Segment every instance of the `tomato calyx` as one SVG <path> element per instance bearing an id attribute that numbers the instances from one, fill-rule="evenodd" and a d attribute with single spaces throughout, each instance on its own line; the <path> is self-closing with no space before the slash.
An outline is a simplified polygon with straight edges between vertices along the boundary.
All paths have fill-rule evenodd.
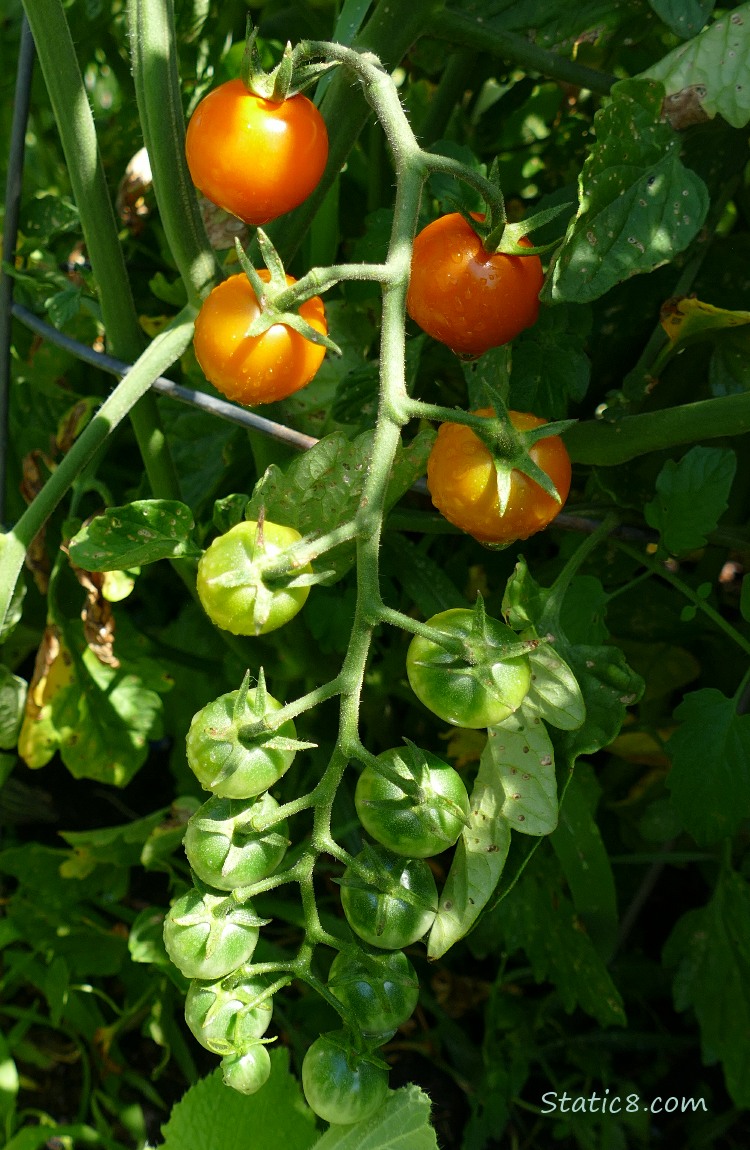
<path id="1" fill-rule="evenodd" d="M 233 733 L 238 743 L 247 750 L 258 748 L 269 750 L 293 751 L 313 749 L 318 745 L 279 734 L 268 726 L 267 694 L 264 671 L 262 666 L 259 671 L 257 685 L 252 703 L 248 702 L 250 690 L 250 670 L 246 672 L 233 704 L 232 724 L 229 732 L 222 732 L 222 738 Z M 249 709 L 255 720 L 250 723 L 242 721 Z M 264 828 L 262 824 L 254 830 Z M 216 781 L 223 781 L 220 775 Z"/>
<path id="2" fill-rule="evenodd" d="M 324 74 L 337 66 L 339 62 L 298 63 L 297 55 L 290 42 L 286 43 L 280 62 L 271 70 L 264 68 L 257 42 L 257 29 L 248 13 L 246 25 L 245 47 L 240 68 L 240 78 L 249 92 L 272 103 L 280 103 L 302 92 L 314 84 Z"/>
<path id="3" fill-rule="evenodd" d="M 238 238 L 235 238 L 235 249 L 240 264 L 249 281 L 258 303 L 259 313 L 247 329 L 245 336 L 253 339 L 263 334 L 275 325 L 280 324 L 292 329 L 308 341 L 324 347 L 337 356 L 343 355 L 341 349 L 329 336 L 318 331 L 295 311 L 289 310 L 290 296 L 293 303 L 300 304 L 305 300 L 296 297 L 288 284 L 282 261 L 265 232 L 258 227 L 256 235 L 269 278 L 265 281 L 251 263 Z"/>
<path id="4" fill-rule="evenodd" d="M 511 494 L 512 472 L 517 471 L 533 481 L 561 507 L 563 500 L 550 476 L 534 461 L 530 454 L 531 447 L 540 440 L 558 435 L 575 425 L 576 420 L 562 420 L 550 422 L 528 430 L 518 430 L 513 424 L 507 407 L 498 394 L 491 388 L 486 388 L 490 393 L 492 407 L 471 413 L 482 418 L 482 422 L 471 425 L 473 433 L 481 440 L 491 453 L 497 477 L 497 489 L 500 515 L 505 514 Z"/>
<path id="5" fill-rule="evenodd" d="M 397 857 L 393 852 L 384 852 L 385 848 L 377 848 L 366 844 L 349 866 L 342 877 L 334 881 L 341 887 L 351 890 L 369 892 L 376 891 L 383 895 L 396 899 L 421 912 L 435 912 L 435 907 L 431 899 L 423 896 L 417 891 L 402 884 L 394 873 L 394 867 L 388 865 L 388 856 Z M 398 858 L 397 863 L 402 864 L 406 860 Z M 408 860 L 414 864 L 422 860 Z"/>

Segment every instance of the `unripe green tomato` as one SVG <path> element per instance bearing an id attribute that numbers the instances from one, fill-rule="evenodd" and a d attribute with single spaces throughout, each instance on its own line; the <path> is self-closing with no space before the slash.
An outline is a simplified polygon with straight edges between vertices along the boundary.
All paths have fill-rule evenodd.
<path id="1" fill-rule="evenodd" d="M 264 831 L 255 831 L 253 825 L 253 818 L 273 815 L 279 804 L 267 793 L 251 801 L 212 797 L 188 820 L 183 846 L 190 866 L 200 879 L 208 885 L 221 890 L 233 890 L 239 887 L 249 886 L 273 872 L 282 860 L 288 845 L 288 824 L 283 821 Z"/>
<path id="2" fill-rule="evenodd" d="M 434 921 L 438 905 L 438 895 L 434 877 L 427 863 L 419 859 L 406 859 L 379 846 L 366 846 L 354 859 L 364 868 L 366 878 L 347 866 L 341 880 L 341 902 L 347 921 L 354 932 L 371 945 L 387 950 L 402 949 L 422 938 Z"/>
<path id="3" fill-rule="evenodd" d="M 226 1055 L 221 1062 L 224 1083 L 239 1092 L 248 1095 L 256 1093 L 264 1086 L 270 1076 L 271 1070 L 270 1056 L 265 1045 L 261 1043 L 255 1043 L 247 1052 L 241 1055 L 235 1054 Z"/>
<path id="4" fill-rule="evenodd" d="M 187 737 L 186 748 L 188 763 L 203 787 L 221 797 L 242 799 L 254 797 L 266 791 L 280 779 L 290 766 L 296 752 L 274 746 L 275 738 L 294 739 L 297 731 L 292 720 L 287 720 L 272 735 L 240 740 L 239 727 L 258 721 L 253 707 L 256 697 L 256 688 L 247 692 L 246 707 L 236 722 L 234 715 L 235 702 L 239 693 L 235 691 L 221 696 L 200 710 L 193 719 Z M 265 714 L 280 710 L 281 704 L 266 692 L 265 699 Z"/>
<path id="5" fill-rule="evenodd" d="M 171 960 L 186 977 L 207 980 L 221 979 L 250 959 L 257 943 L 261 922 L 248 904 L 240 906 L 229 896 L 205 893 L 192 888 L 174 902 L 167 913 L 164 923 L 164 944 Z"/>
<path id="6" fill-rule="evenodd" d="M 410 794 L 380 773 L 374 765 L 368 765 L 360 775 L 355 792 L 355 803 L 358 815 L 365 829 L 377 842 L 398 854 L 416 858 L 425 858 L 438 854 L 454 845 L 461 833 L 469 814 L 469 802 L 466 789 L 458 773 L 435 755 L 412 746 L 385 751 L 377 759 L 418 790 Z"/>
<path id="7" fill-rule="evenodd" d="M 312 1110 L 321 1118 L 332 1124 L 349 1125 L 366 1119 L 382 1105 L 388 1092 L 388 1071 L 366 1055 L 359 1055 L 352 1050 L 344 1030 L 320 1036 L 310 1047 L 305 1055 L 302 1066 L 302 1083 L 305 1097 Z"/>
<path id="8" fill-rule="evenodd" d="M 407 675 L 412 689 L 422 703 L 441 719 L 457 726 L 478 729 L 497 725 L 518 709 L 528 692 L 531 682 L 529 657 L 524 654 L 508 658 L 504 653 L 509 644 L 516 644 L 520 641 L 512 629 L 500 621 L 487 617 L 484 635 L 478 638 L 473 632 L 474 610 L 457 608 L 434 615 L 427 623 L 450 638 L 462 640 L 467 646 L 463 654 L 457 654 L 419 635 L 414 636 L 407 651 Z"/>
<path id="9" fill-rule="evenodd" d="M 309 594 L 309 586 L 294 587 L 268 586 L 264 581 L 262 569 L 303 537 L 293 528 L 264 521 L 261 527 L 256 521 L 243 521 L 214 540 L 198 562 L 197 589 L 202 606 L 215 625 L 236 635 L 261 635 L 281 627 L 301 610 Z M 311 573 L 310 564 L 293 572 L 297 575 Z"/>
<path id="10" fill-rule="evenodd" d="M 365 1036 L 371 1038 L 382 1036 L 384 1042 L 414 1013 L 419 997 L 419 983 L 412 965 L 402 950 L 354 958 L 343 951 L 336 956 L 329 971 L 328 988 L 345 1008 L 351 1025 L 356 1025 Z"/>
<path id="11" fill-rule="evenodd" d="M 191 981 L 185 1003 L 185 1018 L 190 1031 L 201 1045 L 217 1054 L 246 1053 L 266 1031 L 271 1021 L 273 1012 L 272 999 L 268 998 L 256 1005 L 252 1005 L 266 988 L 266 983 L 259 979 L 248 978 L 242 981 L 231 975 L 217 982 Z"/>

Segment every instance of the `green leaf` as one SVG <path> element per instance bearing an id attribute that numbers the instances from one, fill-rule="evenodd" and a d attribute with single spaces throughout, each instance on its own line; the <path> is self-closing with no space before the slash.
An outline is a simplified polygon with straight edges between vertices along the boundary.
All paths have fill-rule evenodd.
<path id="1" fill-rule="evenodd" d="M 662 85 L 638 78 L 614 84 L 611 101 L 595 115 L 596 142 L 582 169 L 579 181 L 579 211 L 555 257 L 553 274 L 541 297 L 551 303 L 566 300 L 582 302 L 598 299 L 618 282 L 661 266 L 687 247 L 702 225 L 709 205 L 708 193 L 702 180 L 683 165 L 679 157 L 680 141 L 678 134 L 661 119 Z"/>
<path id="2" fill-rule="evenodd" d="M 750 621 L 750 576 L 744 575 L 741 584 L 740 605 L 740 609 L 742 616 L 745 621 Z"/>
<path id="3" fill-rule="evenodd" d="M 57 1139 L 57 1144 L 61 1146 L 68 1144 L 78 1147 L 89 1146 L 101 1146 L 102 1142 L 98 1132 L 88 1125 L 49 1125 L 45 1123 L 32 1127 L 27 1127 L 18 1132 L 9 1142 L 5 1143 L 4 1150 L 46 1150 L 53 1139 Z"/>
<path id="4" fill-rule="evenodd" d="M 560 807 L 558 828 L 551 834 L 550 841 L 560 863 L 573 899 L 576 912 L 581 918 L 594 945 L 605 960 L 611 954 L 618 930 L 617 898 L 614 878 L 608 854 L 594 816 L 601 790 L 592 769 L 587 764 L 579 763 L 567 787 Z"/>
<path id="5" fill-rule="evenodd" d="M 44 755 L 28 765 L 43 766 L 58 747 L 65 765 L 74 777 L 95 779 L 116 786 L 125 786 L 147 759 L 150 739 L 160 737 L 162 706 L 160 695 L 171 688 L 171 679 L 157 664 L 146 658 L 128 657 L 121 641 L 117 646 L 121 665 L 114 667 L 101 663 L 89 648 L 71 663 L 69 678 L 56 692 L 35 723 L 35 737 L 45 736 L 46 750 Z"/>
<path id="6" fill-rule="evenodd" d="M 719 113 L 733 128 L 742 128 L 750 119 L 750 4 L 746 3 L 723 15 L 692 41 L 677 48 L 649 68 L 643 75 L 663 83 L 668 97 L 674 98 L 694 96 L 700 109 L 710 118 Z"/>
<path id="7" fill-rule="evenodd" d="M 750 887 L 739 874 L 727 869 L 722 872 L 711 900 L 705 908 L 690 911 L 679 920 L 664 948 L 663 959 L 666 965 L 676 967 L 673 986 L 674 1003 L 677 1011 L 694 1008 L 700 1027 L 704 1063 L 709 1064 L 718 1059 L 722 1062 L 727 1089 L 736 1107 L 750 1107 L 750 924 Z"/>
<path id="8" fill-rule="evenodd" d="M 75 832 L 61 831 L 60 836 L 75 850 L 77 866 L 87 874 L 98 864 L 112 864 L 123 867 L 136 866 L 140 861 L 143 847 L 156 827 L 160 826 L 167 812 L 165 808 L 145 817 L 118 826 L 98 828 L 88 831 Z M 63 867 L 62 874 L 73 874 L 70 867 Z"/>
<path id="9" fill-rule="evenodd" d="M 470 799 L 470 821 L 458 841 L 449 873 L 441 893 L 437 915 L 428 937 L 428 957 L 432 960 L 440 957 L 471 929 L 499 882 L 510 846 L 510 826 L 502 811 L 505 795 L 488 741 L 480 761 L 480 765 Z"/>
<path id="10" fill-rule="evenodd" d="M 274 465 L 270 466 L 256 486 L 245 515 L 257 519 L 262 507 L 268 519 L 293 527 L 306 537 L 321 534 L 353 518 L 359 506 L 372 450 L 373 432 L 366 432 L 350 441 L 341 432 L 327 436 L 308 451 L 292 460 L 285 471 Z M 399 449 L 390 477 L 386 501 L 387 509 L 394 505 L 424 471 L 434 436 L 432 432 L 419 433 L 407 447 Z M 324 555 L 325 568 L 334 572 L 331 582 L 342 577 L 354 562 L 355 546 L 354 542 L 341 545 Z"/>
<path id="11" fill-rule="evenodd" d="M 443 567 L 430 558 L 423 548 L 416 545 L 403 534 L 386 533 L 382 553 L 384 574 L 389 576 L 402 587 L 423 616 L 427 618 L 446 610 L 466 606 L 466 599 L 446 573 Z"/>
<path id="12" fill-rule="evenodd" d="M 116 508 L 110 508 L 81 529 L 71 541 L 69 551 L 71 559 L 75 565 L 89 571 L 118 570 L 142 566 L 164 558 L 195 557 L 201 554 L 200 550 L 190 537 L 195 524 L 189 508 L 182 503 L 164 500 L 141 500 Z"/>
<path id="13" fill-rule="evenodd" d="M 591 374 L 591 363 L 585 351 L 585 345 L 591 326 L 591 314 L 586 307 L 561 306 L 541 309 L 538 322 L 518 339 L 513 348 L 509 404 L 514 410 L 536 412 L 548 420 L 561 419 L 567 415 L 569 404 L 580 402 L 586 394 Z"/>
<path id="14" fill-rule="evenodd" d="M 59 330 L 63 330 L 68 323 L 77 316 L 81 308 L 82 294 L 82 288 L 70 287 L 59 292 L 45 300 L 45 305 L 49 322 Z"/>
<path id="15" fill-rule="evenodd" d="M 659 531 L 663 545 L 674 556 L 705 547 L 708 536 L 716 527 L 726 508 L 736 469 L 736 454 L 730 449 L 694 446 L 677 462 L 669 460 L 663 466 L 656 481 L 657 497 L 645 506 L 645 517 L 648 524 Z"/>
<path id="16" fill-rule="evenodd" d="M 526 715 L 532 715 L 560 729 L 571 730 L 579 728 L 585 722 L 586 710 L 580 688 L 570 668 L 550 644 L 544 644 L 529 653 L 532 675 L 531 687 L 523 705 Z"/>
<path id="17" fill-rule="evenodd" d="M 750 715 L 737 713 L 736 700 L 726 697 L 717 689 L 709 688 L 687 694 L 673 714 L 680 725 L 667 744 L 667 751 L 673 763 L 667 781 L 673 804 L 687 831 L 702 845 L 729 838 L 747 817 L 750 806 Z"/>
<path id="18" fill-rule="evenodd" d="M 12 673 L 6 666 L 0 664 L 0 749 L 9 750 L 16 746 L 18 734 L 23 717 L 27 689 L 27 685 L 25 681 Z"/>
<path id="19" fill-rule="evenodd" d="M 557 788 L 554 760 L 554 750 L 544 723 L 533 712 L 529 713 L 522 704 L 520 710 L 495 727 L 488 730 L 488 752 L 504 794 L 501 813 L 513 829 L 532 836 L 548 835 L 557 825 L 558 811 Z"/>
<path id="20" fill-rule="evenodd" d="M 315 1121 L 312 1111 L 305 1105 L 298 1083 L 289 1071 L 289 1054 L 285 1048 L 270 1051 L 272 1066 L 270 1079 L 259 1092 L 249 1096 L 241 1094 L 224 1085 L 220 1069 L 195 1084 L 173 1108 L 169 1120 L 162 1128 L 164 1142 L 162 1150 L 185 1150 L 189 1147 L 198 1147 L 202 1150 L 276 1150 L 309 1150 L 316 1138 Z"/>
<path id="21" fill-rule="evenodd" d="M 555 737 L 555 744 L 561 753 L 560 758 L 571 768 L 580 755 L 589 755 L 609 745 L 619 733 L 625 718 L 627 709 L 639 700 L 644 690 L 644 680 L 629 667 L 623 653 L 618 647 L 606 646 L 569 645 L 561 635 L 557 646 L 568 662 L 581 690 L 586 710 L 586 722 L 574 731 L 563 731 Z"/>
<path id="22" fill-rule="evenodd" d="M 714 8 L 716 0 L 649 0 L 650 5 L 660 19 L 664 21 L 675 34 L 683 39 L 689 39 L 701 31 Z"/>
<path id="23" fill-rule="evenodd" d="M 625 1018 L 621 997 L 599 955 L 561 886 L 558 868 L 553 860 L 538 851 L 518 883 L 509 893 L 498 912 L 508 951 L 522 948 L 530 961 L 536 982 L 548 980 L 555 984 L 566 1012 L 579 1006 L 603 1025 L 625 1025 Z"/>
<path id="24" fill-rule="evenodd" d="M 382 1107 L 369 1119 L 351 1126 L 332 1126 L 315 1144 L 315 1150 L 438 1150 L 436 1135 L 430 1124 L 430 1113 L 431 1105 L 429 1097 L 413 1084 L 390 1093 Z"/>

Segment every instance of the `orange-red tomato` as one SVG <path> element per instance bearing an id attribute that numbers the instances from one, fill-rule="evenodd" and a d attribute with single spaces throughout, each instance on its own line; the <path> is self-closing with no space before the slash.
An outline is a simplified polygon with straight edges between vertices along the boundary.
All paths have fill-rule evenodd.
<path id="1" fill-rule="evenodd" d="M 505 511 L 500 511 L 497 486 L 497 474 L 490 450 L 468 426 L 445 422 L 440 428 L 428 462 L 428 487 L 434 504 L 445 518 L 480 541 L 490 543 L 508 543 L 526 538 L 546 527 L 560 511 L 568 495 L 571 481 L 571 464 L 567 450 L 559 436 L 550 436 L 537 441 L 529 450 L 530 457 L 552 480 L 561 498 L 559 504 L 535 482 L 517 470 L 512 471 L 510 495 Z M 508 411 L 511 422 L 518 430 L 530 430 L 546 422 L 532 414 Z M 491 409 L 481 409 L 474 414 L 489 416 L 494 414 Z"/>
<path id="2" fill-rule="evenodd" d="M 208 380 L 229 399 L 250 406 L 283 399 L 307 385 L 317 372 L 325 355 L 325 348 L 310 341 L 282 323 L 274 324 L 259 336 L 249 337 L 247 330 L 259 313 L 259 303 L 245 274 L 237 274 L 218 285 L 204 301 L 195 324 L 194 347 L 198 361 Z M 299 306 L 298 314 L 320 334 L 328 334 L 323 301 L 318 297 L 314 297 Z M 265 268 L 258 273 L 266 283 L 269 279 L 269 272 Z M 296 282 L 293 277 L 286 276 L 288 286 Z"/>
<path id="3" fill-rule="evenodd" d="M 408 315 L 430 336 L 462 355 L 477 356 L 494 347 L 508 343 L 537 320 L 539 307 L 538 295 L 543 283 L 543 271 L 539 256 L 516 256 L 486 252 L 479 237 L 459 213 L 450 213 L 431 223 L 417 235 L 414 244 L 407 304 Z"/>
<path id="4" fill-rule="evenodd" d="M 188 125 L 186 141 L 186 158 L 193 182 L 209 200 L 251 225 L 264 224 L 289 211 L 304 201 L 318 184 L 326 165 L 328 154 L 328 138 L 325 122 L 315 106 L 308 98 L 300 94 L 275 103 L 248 92 L 240 79 L 234 79 L 211 91 L 197 106 Z"/>

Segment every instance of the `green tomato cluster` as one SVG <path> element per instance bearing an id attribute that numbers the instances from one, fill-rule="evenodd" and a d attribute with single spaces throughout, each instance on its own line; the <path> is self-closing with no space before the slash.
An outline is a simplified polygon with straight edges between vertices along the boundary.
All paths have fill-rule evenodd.
<path id="1" fill-rule="evenodd" d="M 165 918 L 164 939 L 169 958 L 191 982 L 184 1010 L 188 1026 L 200 1044 L 221 1055 L 225 1083 L 242 1093 L 251 1093 L 263 1086 L 270 1072 L 270 1061 L 263 1037 L 272 1016 L 271 995 L 265 983 L 254 978 L 249 967 L 264 920 L 258 917 L 243 892 L 278 869 L 289 845 L 287 822 L 274 816 L 280 807 L 267 790 L 287 771 L 299 746 L 293 722 L 284 723 L 275 731 L 264 729 L 264 720 L 282 706 L 266 692 L 262 671 L 256 688 L 250 689 L 248 675 L 239 690 L 222 696 L 203 708 L 194 718 L 187 737 L 187 759 L 202 786 L 214 793 L 188 820 L 183 845 L 197 884 L 174 901 Z"/>
<path id="2" fill-rule="evenodd" d="M 249 901 L 255 885 L 278 871 L 289 845 L 289 828 L 269 790 L 288 770 L 301 744 L 291 719 L 274 726 L 273 718 L 282 705 L 267 692 L 262 672 L 254 689 L 247 676 L 240 689 L 217 697 L 194 716 L 187 737 L 187 762 L 210 797 L 188 821 L 183 843 L 196 885 L 176 899 L 165 918 L 164 939 L 169 957 L 191 982 L 185 1005 L 186 1023 L 198 1042 L 221 1057 L 225 1084 L 248 1095 L 261 1088 L 270 1074 L 270 1061 L 264 1036 L 271 1020 L 273 988 L 250 965 L 263 923 Z M 404 745 L 367 758 L 356 785 L 355 807 L 370 841 L 349 862 L 340 878 L 342 910 L 357 942 L 344 944 L 331 964 L 324 994 L 341 1013 L 344 1029 L 322 1035 L 309 1047 L 302 1064 L 303 1091 L 314 1113 L 332 1124 L 351 1124 L 369 1117 L 384 1101 L 388 1088 L 388 1065 L 375 1053 L 409 1018 L 418 1002 L 419 986 L 414 968 L 402 950 L 426 937 L 438 912 L 438 889 L 428 859 L 453 847 L 470 821 L 469 797 L 458 772 L 436 756 L 404 739 Z M 507 625 L 485 617 L 481 604 L 477 609 L 444 611 L 427 622 L 432 634 L 413 638 L 406 661 L 409 680 L 418 698 L 448 723 L 475 728 L 500 723 L 520 706 L 530 686 L 530 668 L 525 646 Z M 264 563 L 300 539 L 296 532 L 265 523 L 245 522 L 218 538 L 204 555 L 198 571 L 198 595 L 215 624 L 237 634 L 260 634 L 278 627 L 301 608 L 309 588 L 303 571 L 301 584 L 271 591 L 264 580 Z"/>

